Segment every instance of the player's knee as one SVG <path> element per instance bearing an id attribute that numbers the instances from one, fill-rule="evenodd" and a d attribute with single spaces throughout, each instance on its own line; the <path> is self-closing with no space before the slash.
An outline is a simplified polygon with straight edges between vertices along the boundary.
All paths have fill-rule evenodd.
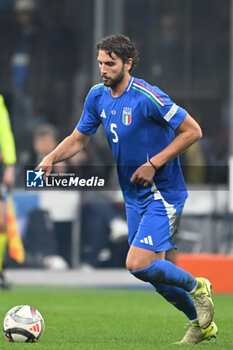
<path id="1" fill-rule="evenodd" d="M 137 257 L 131 258 L 133 257 L 128 256 L 126 260 L 126 268 L 130 271 L 135 271 L 140 270 L 148 266 L 151 262 L 149 262 L 141 257 Z"/>
<path id="2" fill-rule="evenodd" d="M 127 259 L 126 260 L 126 267 L 128 271 L 134 271 L 138 269 L 136 268 L 135 270 L 135 265 L 132 263 L 134 262 L 132 262 Z"/>
<path id="3" fill-rule="evenodd" d="M 129 271 L 135 271 L 143 269 L 150 265 L 157 259 L 163 260 L 165 257 L 165 252 L 154 252 L 147 250 L 141 250 L 141 248 L 133 247 L 131 247 L 128 253 L 126 261 L 126 266 Z"/>

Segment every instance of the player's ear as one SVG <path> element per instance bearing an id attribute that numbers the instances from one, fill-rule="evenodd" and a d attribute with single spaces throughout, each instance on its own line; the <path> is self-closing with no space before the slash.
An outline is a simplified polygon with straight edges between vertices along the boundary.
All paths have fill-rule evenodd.
<path id="1" fill-rule="evenodd" d="M 132 69 L 133 59 L 132 58 L 128 58 L 125 64 L 126 69 L 128 72 Z"/>

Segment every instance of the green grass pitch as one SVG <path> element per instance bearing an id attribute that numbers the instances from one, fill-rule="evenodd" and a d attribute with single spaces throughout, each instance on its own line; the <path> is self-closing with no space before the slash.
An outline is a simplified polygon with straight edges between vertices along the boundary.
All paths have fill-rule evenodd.
<path id="1" fill-rule="evenodd" d="M 184 325 L 187 321 L 185 316 L 165 301 L 151 289 L 140 290 L 104 289 L 87 289 L 52 287 L 20 286 L 15 286 L 9 291 L 0 291 L 0 314 L 2 320 L 7 311 L 15 305 L 28 304 L 37 308 L 42 314 L 45 320 L 45 332 L 39 343 L 11 343 L 7 341 L 2 333 L 0 337 L 0 350 L 17 349 L 66 350 L 110 350 L 114 349 L 121 350 L 147 350 L 151 349 L 156 350 L 180 348 L 180 345 L 172 345 L 172 342 L 180 340 L 185 332 Z M 182 345 L 182 348 L 190 349 L 194 348 L 217 350 L 233 349 L 233 337 L 232 333 L 233 323 L 233 295 L 214 295 L 215 309 L 215 321 L 220 329 L 217 339 L 195 345 Z"/>

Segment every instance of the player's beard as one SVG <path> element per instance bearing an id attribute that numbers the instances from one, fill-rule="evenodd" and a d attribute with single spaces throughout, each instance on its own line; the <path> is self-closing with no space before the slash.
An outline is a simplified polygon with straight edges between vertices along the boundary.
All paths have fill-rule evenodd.
<path id="1" fill-rule="evenodd" d="M 115 89 L 122 81 L 125 75 L 124 67 L 123 65 L 122 69 L 117 76 L 113 79 L 111 78 L 107 78 L 107 81 L 104 81 L 104 77 L 102 77 L 104 84 L 104 85 L 113 89 Z"/>

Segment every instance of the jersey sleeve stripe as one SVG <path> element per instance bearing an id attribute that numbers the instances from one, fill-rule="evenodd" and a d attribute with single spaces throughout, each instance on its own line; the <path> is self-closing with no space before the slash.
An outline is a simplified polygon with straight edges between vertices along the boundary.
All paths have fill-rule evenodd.
<path id="1" fill-rule="evenodd" d="M 133 84 L 132 88 L 137 91 L 145 95 L 153 101 L 151 102 L 153 102 L 158 106 L 156 107 L 160 108 L 164 105 L 161 105 L 157 102 L 152 94 L 148 94 L 148 91 L 146 91 L 146 92 L 141 89 L 142 88 L 138 88 L 137 89 L 136 84 Z"/>
<path id="2" fill-rule="evenodd" d="M 133 83 L 134 79 L 135 78 L 131 77 L 131 80 L 126 91 L 128 92 L 130 89 Z"/>
<path id="3" fill-rule="evenodd" d="M 105 87 L 103 83 L 99 83 L 101 84 L 97 84 L 92 87 L 91 90 L 97 89 L 103 87 Z"/>
<path id="4" fill-rule="evenodd" d="M 150 95 L 153 99 L 155 99 L 158 104 L 162 107 L 164 106 L 163 102 L 160 101 L 155 95 L 156 94 L 151 94 L 153 93 L 149 91 L 151 90 L 145 88 L 141 86 L 136 83 L 132 84 L 137 87 L 139 89 Z"/>
<path id="5" fill-rule="evenodd" d="M 154 90 L 150 89 L 149 88 L 138 81 L 135 80 L 136 83 L 142 86 L 146 89 L 150 91 L 156 95 L 165 105 L 167 103 L 162 99 L 160 95 L 157 94 Z"/>

